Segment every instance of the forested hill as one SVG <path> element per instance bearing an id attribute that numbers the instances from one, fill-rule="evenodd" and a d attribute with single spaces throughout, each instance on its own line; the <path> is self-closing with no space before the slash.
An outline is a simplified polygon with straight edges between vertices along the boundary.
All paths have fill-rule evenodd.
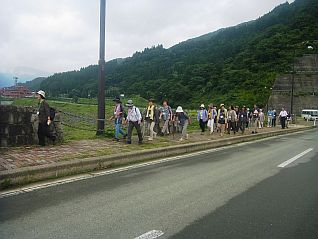
<path id="1" fill-rule="evenodd" d="M 246 104 L 250 105 L 256 102 L 264 105 L 269 94 L 269 89 L 273 82 L 276 75 L 290 71 L 295 48 L 297 56 L 306 53 L 306 42 L 313 43 L 318 37 L 318 0 L 295 0 L 292 4 L 286 3 L 281 5 L 259 19 L 232 27 L 220 30 L 183 42 L 168 49 L 164 49 L 161 45 L 146 49 L 142 52 L 136 52 L 132 57 L 110 61 L 106 65 L 106 94 L 112 96 L 120 93 L 131 94 L 139 94 L 145 98 L 152 97 L 159 101 L 167 97 L 174 106 L 178 104 L 188 107 L 195 107 L 202 102 Z M 52 95 L 65 94 L 76 94 L 83 97 L 88 95 L 97 96 L 97 65 L 92 65 L 77 71 L 54 74 L 41 83 L 41 87 Z M 310 52 L 317 52 L 317 47 Z"/>

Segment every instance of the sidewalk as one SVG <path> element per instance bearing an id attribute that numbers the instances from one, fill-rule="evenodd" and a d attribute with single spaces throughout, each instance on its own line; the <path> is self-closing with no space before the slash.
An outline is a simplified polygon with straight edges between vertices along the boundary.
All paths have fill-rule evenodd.
<path id="1" fill-rule="evenodd" d="M 50 165 L 65 161 L 103 156 L 106 156 L 138 151 L 149 149 L 153 149 L 176 145 L 181 145 L 205 141 L 221 139 L 220 135 L 215 133 L 211 135 L 207 132 L 203 135 L 198 132 L 192 132 L 189 139 L 179 142 L 180 134 L 172 135 L 163 137 L 159 137 L 153 141 L 148 141 L 146 137 L 143 145 L 137 145 L 137 140 L 135 137 L 132 145 L 128 145 L 122 140 L 119 142 L 112 141 L 111 139 L 101 139 L 76 141 L 61 145 L 42 147 L 34 146 L 22 147 L 0 148 L 0 171 L 4 171 L 17 169 L 25 167 L 29 167 L 43 165 Z M 266 128 L 258 130 L 259 133 L 272 132 L 281 130 L 280 126 L 275 128 Z M 222 139 L 233 138 L 243 135 L 239 132 L 234 136 L 232 131 L 231 135 L 225 134 Z M 300 125 L 291 127 L 291 129 L 305 127 Z M 251 135 L 251 130 L 247 130 L 244 135 Z"/>

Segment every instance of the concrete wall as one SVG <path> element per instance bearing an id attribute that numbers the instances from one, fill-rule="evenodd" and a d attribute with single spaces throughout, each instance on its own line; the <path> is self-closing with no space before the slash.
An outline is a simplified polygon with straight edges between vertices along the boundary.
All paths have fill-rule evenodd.
<path id="1" fill-rule="evenodd" d="M 310 54 L 312 55 L 305 55 L 301 58 L 297 58 L 295 63 L 294 86 L 294 101 L 293 105 L 294 113 L 300 114 L 302 109 L 307 108 L 311 108 L 318 109 L 318 55 Z M 273 109 L 279 110 L 283 107 L 290 111 L 291 105 L 291 98 L 292 80 L 293 74 L 286 74 L 277 77 L 273 87 L 272 93 L 268 101 L 268 107 Z"/>
<path id="2" fill-rule="evenodd" d="M 28 145 L 38 144 L 37 130 L 38 128 L 38 117 L 36 113 L 36 109 L 29 107 L 16 106 L 6 105 L 0 105 L 0 147 L 2 147 Z M 61 129 L 59 115 L 57 114 L 54 120 L 52 127 L 56 133 L 57 137 L 57 142 L 63 141 L 63 133 Z M 50 145 L 50 140 L 47 140 Z"/>

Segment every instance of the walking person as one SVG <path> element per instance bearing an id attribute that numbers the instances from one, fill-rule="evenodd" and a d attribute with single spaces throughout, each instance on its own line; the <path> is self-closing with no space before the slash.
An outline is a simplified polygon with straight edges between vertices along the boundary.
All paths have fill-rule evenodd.
<path id="1" fill-rule="evenodd" d="M 265 128 L 264 127 L 265 116 L 262 109 L 260 109 L 259 112 L 259 128 L 261 129 Z"/>
<path id="2" fill-rule="evenodd" d="M 52 140 L 55 140 L 55 137 L 49 135 L 49 126 L 52 122 L 50 116 L 50 108 L 46 100 L 45 99 L 45 92 L 41 90 L 37 92 L 38 105 L 38 109 L 37 113 L 39 121 L 38 126 L 38 135 L 39 145 L 44 146 L 45 146 L 46 142 L 45 144 L 46 137 L 52 138 Z"/>
<path id="3" fill-rule="evenodd" d="M 169 122 L 173 120 L 172 119 L 173 116 L 171 107 L 168 105 L 168 101 L 166 100 L 163 101 L 163 105 L 160 109 L 160 114 L 159 119 L 163 119 L 164 123 L 162 130 L 162 135 L 166 134 L 169 135 Z"/>
<path id="4" fill-rule="evenodd" d="M 127 135 L 122 129 L 121 127 L 123 122 L 124 116 L 124 109 L 122 105 L 122 103 L 119 97 L 116 97 L 116 98 L 112 100 L 115 102 L 114 111 L 113 115 L 110 119 L 110 120 L 114 120 L 115 128 L 115 141 L 119 142 L 119 135 L 121 134 L 123 137 L 123 139 L 126 139 Z"/>
<path id="5" fill-rule="evenodd" d="M 291 112 L 287 112 L 286 124 L 286 128 L 289 128 L 289 124 L 290 125 L 292 121 L 292 117 L 290 113 Z"/>
<path id="6" fill-rule="evenodd" d="M 228 113 L 228 134 L 229 132 L 229 135 L 232 130 L 235 135 L 236 133 L 236 129 L 237 115 L 234 109 L 234 106 L 230 106 L 230 111 Z"/>
<path id="7" fill-rule="evenodd" d="M 206 109 L 205 108 L 204 104 L 202 104 L 201 103 L 200 108 L 197 115 L 197 120 L 198 120 L 201 131 L 201 135 L 203 135 L 204 134 L 208 119 L 208 113 Z"/>
<path id="8" fill-rule="evenodd" d="M 239 122 L 239 117 L 238 119 L 240 111 L 239 108 L 239 106 L 235 106 L 234 110 L 237 116 L 237 118 L 235 124 L 235 129 L 237 133 L 239 130 L 239 125 L 240 127 Z"/>
<path id="9" fill-rule="evenodd" d="M 218 129 L 217 118 L 217 113 L 218 111 L 216 106 L 213 107 L 215 108 L 213 108 L 216 114 L 215 113 L 214 120 L 214 131 L 216 131 L 216 133 Z"/>
<path id="10" fill-rule="evenodd" d="M 142 137 L 141 128 L 140 126 L 142 118 L 139 108 L 135 107 L 132 100 L 128 100 L 126 106 L 128 107 L 128 111 L 127 116 L 126 123 L 128 123 L 128 129 L 127 144 L 131 144 L 131 140 L 133 128 L 136 128 L 138 136 L 139 141 L 137 142 L 140 144 L 142 144 L 143 139 Z"/>
<path id="11" fill-rule="evenodd" d="M 268 121 L 267 127 L 272 127 L 273 113 L 273 112 L 270 108 L 267 113 Z"/>
<path id="12" fill-rule="evenodd" d="M 157 116 L 159 115 L 155 113 L 157 112 L 157 110 L 153 99 L 149 99 L 148 101 L 148 105 L 146 109 L 145 118 L 145 128 L 147 128 L 149 130 L 150 136 L 148 139 L 150 141 L 152 141 L 155 137 L 156 139 L 157 134 L 158 133 L 154 132 L 154 127 L 156 123 L 158 120 Z"/>
<path id="13" fill-rule="evenodd" d="M 224 136 L 223 135 L 225 131 L 225 128 L 227 120 L 227 111 L 224 106 L 224 104 L 222 104 L 221 103 L 220 108 L 218 111 L 217 117 L 218 127 L 220 131 L 220 136 Z"/>
<path id="14" fill-rule="evenodd" d="M 254 131 L 252 131 L 252 134 L 257 133 L 257 130 L 259 122 L 259 110 L 256 105 L 255 103 L 254 106 L 252 113 L 252 126 L 254 129 Z"/>
<path id="15" fill-rule="evenodd" d="M 242 134 L 244 134 L 246 125 L 246 123 L 248 120 L 248 112 L 246 106 L 243 106 L 243 107 L 239 113 L 238 117 L 239 123 L 239 129 L 241 130 Z"/>
<path id="16" fill-rule="evenodd" d="M 214 104 L 210 104 L 209 106 L 208 113 L 208 121 L 207 125 L 210 130 L 210 134 L 212 134 L 214 131 L 214 126 L 215 118 L 217 115 L 217 113 L 213 105 Z"/>
<path id="17" fill-rule="evenodd" d="M 179 125 L 182 127 L 181 134 L 182 135 L 179 141 L 183 141 L 183 139 L 188 139 L 189 137 L 188 132 L 187 134 L 187 129 L 189 122 L 189 117 L 183 110 L 181 106 L 178 106 L 176 110 L 176 113 L 175 118 L 179 119 L 178 120 Z"/>
<path id="18" fill-rule="evenodd" d="M 281 124 L 282 129 L 285 129 L 286 125 L 286 121 L 288 113 L 287 112 L 283 107 L 281 111 L 279 114 L 279 116 Z"/>
<path id="19" fill-rule="evenodd" d="M 276 127 L 277 113 L 275 109 L 273 110 L 272 123 L 272 127 Z"/>

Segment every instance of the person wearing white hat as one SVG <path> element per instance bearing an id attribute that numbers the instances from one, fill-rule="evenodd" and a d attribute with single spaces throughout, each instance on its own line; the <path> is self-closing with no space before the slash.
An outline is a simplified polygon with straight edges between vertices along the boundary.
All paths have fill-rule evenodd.
<path id="1" fill-rule="evenodd" d="M 227 110 L 225 108 L 224 104 L 220 104 L 220 109 L 218 111 L 217 118 L 218 128 L 220 131 L 220 135 L 223 136 L 225 129 L 225 128 L 227 121 Z"/>
<path id="2" fill-rule="evenodd" d="M 138 107 L 134 106 L 133 102 L 132 100 L 128 100 L 126 106 L 128 107 L 128 111 L 126 121 L 127 124 L 128 122 L 128 127 L 127 144 L 131 144 L 131 140 L 133 128 L 136 128 L 138 136 L 139 142 L 137 143 L 142 144 L 143 139 L 142 136 L 140 124 L 141 124 L 142 116 Z"/>
<path id="3" fill-rule="evenodd" d="M 188 139 L 189 136 L 187 132 L 187 127 L 189 123 L 189 117 L 183 110 L 181 106 L 178 106 L 176 110 L 176 114 L 175 118 L 177 118 L 179 124 L 182 128 L 182 135 L 180 139 L 180 141 L 183 141 L 183 139 Z"/>
<path id="4" fill-rule="evenodd" d="M 217 117 L 217 112 L 212 103 L 210 105 L 209 103 L 208 116 L 208 121 L 207 125 L 210 130 L 210 133 L 211 135 L 214 131 L 214 122 L 216 115 Z"/>
<path id="5" fill-rule="evenodd" d="M 206 109 L 205 108 L 204 104 L 202 104 L 201 103 L 200 108 L 197 115 L 197 119 L 199 122 L 199 123 L 201 130 L 201 134 L 204 134 L 208 119 L 208 113 Z"/>
<path id="6" fill-rule="evenodd" d="M 50 113 L 50 108 L 48 104 L 45 99 L 45 92 L 41 90 L 37 92 L 38 106 L 38 110 L 37 112 L 39 121 L 38 128 L 38 135 L 39 145 L 44 146 L 45 146 L 45 137 L 49 137 L 48 126 L 49 125 L 51 124 Z"/>

